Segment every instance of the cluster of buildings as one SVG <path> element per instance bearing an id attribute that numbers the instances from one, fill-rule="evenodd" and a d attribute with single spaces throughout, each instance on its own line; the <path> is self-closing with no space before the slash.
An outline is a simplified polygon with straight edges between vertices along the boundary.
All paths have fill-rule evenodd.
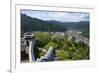
<path id="1" fill-rule="evenodd" d="M 81 32 L 75 31 L 67 31 L 66 35 L 68 35 L 68 39 L 71 40 L 69 39 L 75 38 L 75 42 L 82 42 L 89 46 L 89 38 L 81 36 Z"/>

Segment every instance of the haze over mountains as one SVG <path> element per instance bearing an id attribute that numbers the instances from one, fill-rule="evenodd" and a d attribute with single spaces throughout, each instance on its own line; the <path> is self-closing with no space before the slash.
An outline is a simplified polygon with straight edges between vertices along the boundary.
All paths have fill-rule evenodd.
<path id="1" fill-rule="evenodd" d="M 57 32 L 55 31 L 63 32 L 69 30 L 74 30 L 84 32 L 88 32 L 89 34 L 89 21 L 85 21 L 75 22 L 64 22 L 52 20 L 47 21 L 36 18 L 33 18 L 24 14 L 21 14 L 21 31 L 24 32 L 39 31 L 44 31 Z"/>

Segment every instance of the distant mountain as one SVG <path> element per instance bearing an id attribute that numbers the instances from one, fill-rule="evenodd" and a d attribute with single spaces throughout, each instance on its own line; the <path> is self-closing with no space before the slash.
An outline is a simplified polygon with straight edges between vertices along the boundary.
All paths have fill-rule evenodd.
<path id="1" fill-rule="evenodd" d="M 35 31 L 65 31 L 66 30 L 64 26 L 63 28 L 63 25 L 58 25 L 54 23 L 50 23 L 50 22 L 42 20 L 35 18 L 30 17 L 24 14 L 21 14 L 21 27 L 22 31 L 26 32 Z"/>
<path id="2" fill-rule="evenodd" d="M 89 21 L 74 22 L 63 22 L 52 20 L 47 21 L 35 18 L 33 18 L 24 14 L 21 14 L 21 28 L 22 32 L 26 32 L 37 31 L 61 31 L 61 32 L 69 30 L 75 30 L 88 33 L 89 35 Z"/>
<path id="3" fill-rule="evenodd" d="M 89 30 L 89 21 L 82 21 L 78 22 L 67 22 L 63 24 L 65 27 L 69 27 L 66 29 L 77 30 L 82 31 Z"/>

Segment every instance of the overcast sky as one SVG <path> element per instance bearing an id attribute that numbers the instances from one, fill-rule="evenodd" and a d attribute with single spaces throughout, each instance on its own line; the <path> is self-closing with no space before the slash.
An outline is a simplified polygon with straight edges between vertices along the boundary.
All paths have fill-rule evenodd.
<path id="1" fill-rule="evenodd" d="M 65 22 L 74 22 L 85 21 L 89 21 L 90 15 L 89 17 L 89 13 L 85 13 L 79 12 L 81 13 L 77 12 L 57 12 L 43 11 L 39 11 L 25 10 L 21 10 L 21 14 L 25 14 L 32 17 L 32 18 L 36 18 L 44 20 L 53 20 Z"/>

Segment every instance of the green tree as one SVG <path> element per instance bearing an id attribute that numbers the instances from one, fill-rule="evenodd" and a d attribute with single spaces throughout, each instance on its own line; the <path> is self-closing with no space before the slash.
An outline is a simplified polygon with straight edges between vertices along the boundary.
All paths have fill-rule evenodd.
<path id="1" fill-rule="evenodd" d="M 38 46 L 40 47 L 44 47 L 47 43 L 51 41 L 51 35 L 47 32 L 36 32 L 35 34 Z"/>

